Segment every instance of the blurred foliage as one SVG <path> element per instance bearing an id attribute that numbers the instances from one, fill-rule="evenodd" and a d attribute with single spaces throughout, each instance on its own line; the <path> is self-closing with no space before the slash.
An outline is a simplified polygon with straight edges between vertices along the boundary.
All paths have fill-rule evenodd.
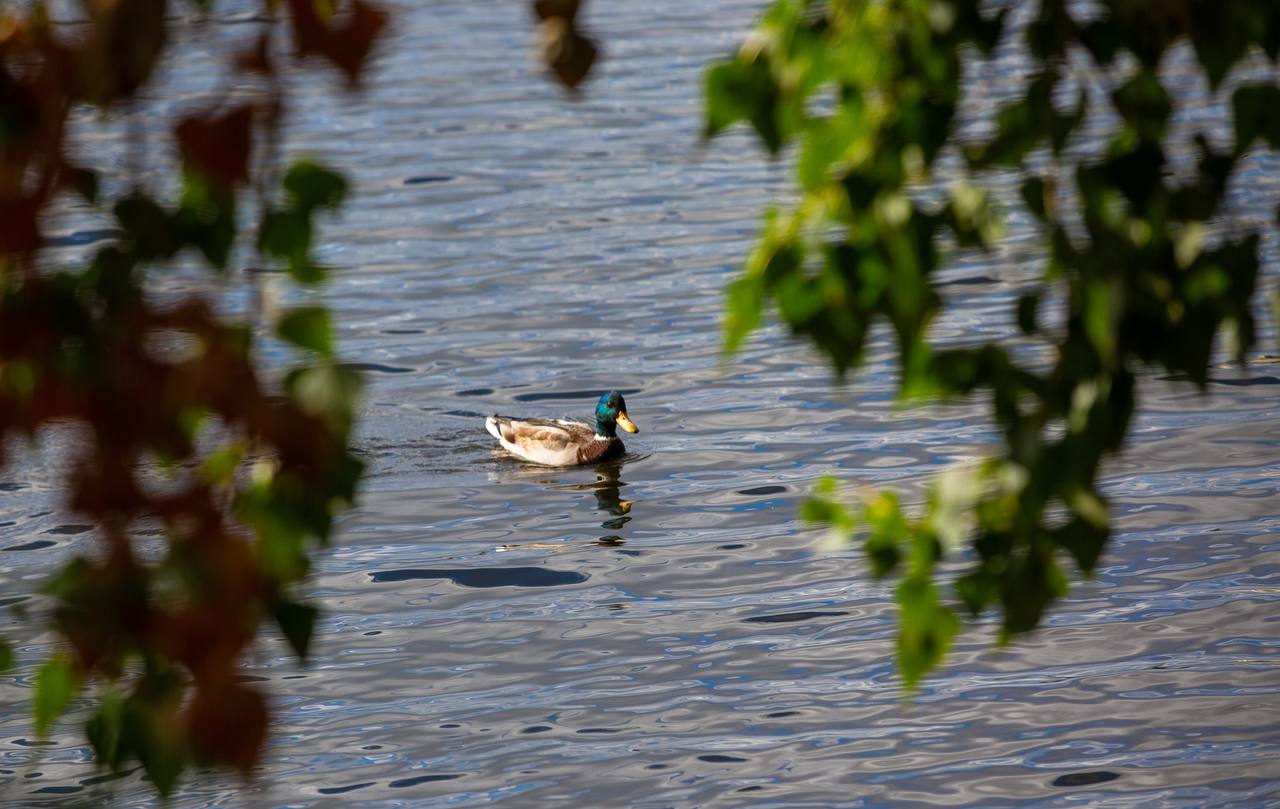
<path id="1" fill-rule="evenodd" d="M 1170 171 L 1170 123 L 1179 103 L 1160 79 L 1161 60 L 1179 43 L 1189 42 L 1208 86 L 1215 91 L 1240 60 L 1261 54 L 1274 65 L 1280 52 L 1280 3 L 1269 0 L 1214 4 L 1185 0 L 1101 0 L 1084 8 L 1059 0 L 1041 0 L 1024 35 L 1030 66 L 1020 95 L 995 111 L 991 135 L 962 142 L 956 131 L 957 111 L 977 88 L 968 69 L 984 62 L 1008 34 L 1008 4 L 967 0 L 775 0 L 734 56 L 709 67 L 705 83 L 707 138 L 742 121 L 772 155 L 793 149 L 798 202 L 769 210 L 743 273 L 728 289 L 725 342 L 730 353 L 759 325 L 769 303 L 792 332 L 822 351 L 839 378 L 860 365 L 871 329 L 884 323 L 897 341 L 903 398 L 952 398 L 981 391 L 988 398 L 1004 444 L 991 460 L 933 482 L 920 517 L 909 516 L 891 493 L 879 493 L 858 509 L 845 506 L 828 480 L 804 508 L 804 516 L 850 539 L 860 534 L 875 576 L 899 576 L 899 664 L 908 689 L 943 658 L 959 622 L 935 581 L 939 562 L 950 554 L 968 568 L 952 582 L 953 601 L 974 617 L 995 606 L 1001 615 L 1003 642 L 1038 625 L 1047 606 L 1066 591 L 1065 560 L 1087 576 L 1093 571 L 1110 533 L 1108 505 L 1097 489 L 1100 464 L 1122 446 L 1136 402 L 1135 374 L 1154 366 L 1204 388 L 1215 340 L 1225 336 L 1240 361 L 1254 344 L 1253 300 L 1258 272 L 1258 235 L 1221 222 L 1226 187 L 1250 148 L 1280 149 L 1280 89 L 1273 83 L 1238 83 L 1230 91 L 1230 122 L 1196 119 L 1196 126 L 1232 126 L 1235 142 L 1221 149 L 1199 134 L 1196 169 L 1183 178 Z M 1029 344 L 1044 347 L 1039 360 L 992 342 L 970 347 L 937 346 L 928 331 L 944 305 L 937 274 L 954 251 L 995 249 L 1002 231 L 982 178 L 1013 174 L 1020 184 L 1020 200 L 1037 226 L 1044 262 L 1011 313 Z M 1101 155 L 1073 148 L 1089 115 L 1115 116 Z M 1048 320 L 1041 309 L 1061 300 L 1062 316 Z M 1091 81 L 1105 87 L 1095 98 L 1080 88 Z M 938 160 L 951 154 L 945 189 Z"/>
<path id="2" fill-rule="evenodd" d="M 254 92 L 237 91 L 230 81 L 207 108 L 172 122 L 180 195 L 170 202 L 147 193 L 143 176 L 129 176 L 130 189 L 111 200 L 101 195 L 98 169 L 73 163 L 72 116 L 92 107 L 101 115 L 129 114 L 181 35 L 212 7 L 212 0 L 192 0 L 183 16 L 164 0 L 83 1 L 74 35 L 52 23 L 43 1 L 0 9 L 0 454 L 58 424 L 81 426 L 64 462 L 67 507 L 95 524 L 95 546 L 62 567 L 45 585 L 61 650 L 40 667 L 33 686 L 33 714 L 38 733 L 46 734 L 79 696 L 91 714 L 84 728 L 100 765 L 120 773 L 136 760 L 163 795 L 192 764 L 230 766 L 247 775 L 260 757 L 270 718 L 264 694 L 236 674 L 264 624 L 274 623 L 299 658 L 307 655 L 319 610 L 297 599 L 314 550 L 328 541 L 336 512 L 354 501 L 362 466 L 349 447 L 361 380 L 337 361 L 331 314 L 322 306 L 297 307 L 277 317 L 273 335 L 296 348 L 296 365 L 277 385 L 265 380 L 257 349 L 256 310 L 242 323 L 226 317 L 213 294 L 147 292 L 177 261 L 192 258 L 225 277 L 236 247 L 250 241 L 261 261 L 282 267 L 300 285 L 320 284 L 329 272 L 312 258 L 318 212 L 336 209 L 348 194 L 344 178 L 313 161 L 295 162 L 279 178 L 278 152 L 289 70 L 334 69 L 348 89 L 359 88 L 390 17 L 364 0 L 262 0 L 258 26 L 248 46 L 225 54 L 227 71 Z M 68 194 L 112 218 L 119 236 L 77 269 L 49 267 L 42 222 Z M 596 48 L 575 26 L 579 2 L 533 2 L 547 66 L 567 90 L 581 83 L 595 58 Z M 283 64 L 277 43 L 287 29 L 295 65 Z M 0 640 L 0 673 L 14 665 L 14 649 Z M 238 217 L 247 210 L 257 219 L 251 235 Z M 142 536 L 163 535 L 160 551 Z"/>
<path id="3" fill-rule="evenodd" d="M 310 258 L 316 212 L 341 204 L 347 187 L 341 176 L 310 162 L 293 164 L 273 191 L 274 152 L 285 99 L 274 39 L 282 22 L 290 24 L 295 55 L 330 63 L 351 87 L 357 84 L 388 15 L 361 0 L 322 6 L 307 0 L 263 3 L 261 28 L 249 49 L 229 55 L 228 69 L 260 92 L 231 92 L 171 125 L 182 193 L 172 203 L 150 195 L 140 175 L 115 200 L 102 197 L 96 169 L 71 163 L 70 118 L 88 106 L 108 115 L 127 109 L 164 61 L 177 26 L 192 23 L 158 0 L 83 3 L 86 28 L 71 38 L 52 23 L 42 3 L 6 12 L 0 31 L 0 371 L 0 451 L 53 425 L 76 424 L 84 429 L 65 451 L 67 508 L 93 521 L 97 546 L 64 565 L 45 585 L 62 650 L 40 667 L 33 685 L 33 711 L 37 732 L 46 735 L 79 694 L 92 695 L 86 733 L 100 764 L 119 773 L 136 759 L 163 794 L 190 763 L 229 765 L 247 774 L 260 754 L 269 722 L 264 694 L 236 674 L 264 622 L 273 621 L 298 655 L 305 656 L 317 611 L 295 597 L 312 549 L 328 540 L 336 511 L 353 501 L 362 466 L 348 448 L 360 381 L 334 357 L 329 314 L 320 306 L 293 310 L 280 317 L 276 334 L 299 349 L 297 366 L 279 386 L 263 381 L 252 326 L 218 315 L 218 301 L 197 293 L 151 295 L 147 288 L 185 254 L 224 275 L 241 236 L 245 197 L 255 191 L 259 252 L 308 285 L 324 281 L 326 271 Z M 41 223 L 67 192 L 112 218 L 119 235 L 78 268 L 49 267 Z M 164 535 L 160 552 L 141 544 L 146 533 Z M 5 645 L 0 664 L 11 665 L 11 650 Z"/>

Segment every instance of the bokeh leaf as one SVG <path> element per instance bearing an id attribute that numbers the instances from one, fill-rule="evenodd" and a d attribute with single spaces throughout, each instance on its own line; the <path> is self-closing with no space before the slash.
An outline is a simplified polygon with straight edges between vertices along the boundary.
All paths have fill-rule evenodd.
<path id="1" fill-rule="evenodd" d="M 322 356 L 332 356 L 331 322 L 330 313 L 325 307 L 302 307 L 291 310 L 280 319 L 277 325 L 277 335 L 298 347 L 312 351 Z"/>
<path id="2" fill-rule="evenodd" d="M 51 659 L 41 666 L 36 675 L 34 694 L 34 714 L 36 730 L 39 735 L 45 736 L 56 721 L 66 709 L 79 688 L 79 677 L 68 657 L 58 656 Z"/>
<path id="3" fill-rule="evenodd" d="M 316 621 L 319 613 L 317 609 L 310 605 L 281 600 L 277 600 L 272 606 L 272 613 L 281 630 L 297 657 L 304 661 L 307 657 Z"/>

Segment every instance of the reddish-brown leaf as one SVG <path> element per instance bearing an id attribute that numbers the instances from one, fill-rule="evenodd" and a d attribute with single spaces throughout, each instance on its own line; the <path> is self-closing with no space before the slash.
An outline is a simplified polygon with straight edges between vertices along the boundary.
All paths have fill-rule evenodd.
<path id="1" fill-rule="evenodd" d="M 533 7 L 535 14 L 539 20 L 546 20 L 552 18 L 561 18 L 570 23 L 574 21 L 580 6 L 580 0 L 534 0 Z"/>
<path id="2" fill-rule="evenodd" d="M 188 736 L 194 751 L 206 761 L 231 765 L 246 774 L 258 760 L 265 737 L 267 724 L 267 708 L 262 695 L 245 684 L 234 682 L 228 676 L 214 680 L 198 682 L 192 701 L 186 712 Z"/>
<path id="3" fill-rule="evenodd" d="M 326 59 L 345 74 L 349 85 L 357 87 L 369 54 L 378 36 L 389 20 L 389 15 L 380 8 L 358 0 L 351 0 L 348 9 L 328 21 L 323 20 L 316 10 L 314 0 L 289 0 L 290 17 L 297 57 L 303 58 L 309 55 L 317 55 Z M 335 19 L 340 21 L 333 25 Z"/>
<path id="4" fill-rule="evenodd" d="M 270 55 L 270 38 L 264 33 L 258 37 L 251 46 L 240 51 L 234 57 L 233 64 L 236 69 L 242 72 L 257 72 L 268 76 L 274 74 L 274 65 Z"/>
<path id="5" fill-rule="evenodd" d="M 597 49 L 592 41 L 578 32 L 570 17 L 548 17 L 539 24 L 539 49 L 542 59 L 563 85 L 571 90 L 576 88 L 587 76 L 598 55 Z"/>
<path id="6" fill-rule="evenodd" d="M 173 129 L 186 165 L 196 169 L 211 183 L 224 187 L 247 181 L 251 140 L 252 107 L 244 104 L 220 116 L 192 116 L 184 119 Z"/>
<path id="7" fill-rule="evenodd" d="M 167 29 L 165 20 L 167 0 L 116 0 L 87 4 L 90 10 L 91 30 L 85 46 L 81 51 L 81 79 L 91 100 L 103 105 L 132 97 L 149 78 L 166 44 Z"/>
<path id="8" fill-rule="evenodd" d="M 4 223 L 0 230 L 0 253 L 27 255 L 38 249 L 42 243 L 38 220 L 41 200 L 37 197 L 23 197 L 0 199 L 0 223 Z"/>

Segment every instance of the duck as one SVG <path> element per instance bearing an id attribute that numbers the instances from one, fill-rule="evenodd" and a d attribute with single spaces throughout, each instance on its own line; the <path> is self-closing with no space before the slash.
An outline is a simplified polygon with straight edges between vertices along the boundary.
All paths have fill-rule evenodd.
<path id="1" fill-rule="evenodd" d="M 627 415 L 625 399 L 615 390 L 602 394 L 596 406 L 594 424 L 566 419 L 514 418 L 493 414 L 486 419 L 485 426 L 505 450 L 522 459 L 545 466 L 573 466 L 597 463 L 622 456 L 625 448 L 616 431 L 617 426 L 634 435 L 640 431 Z"/>

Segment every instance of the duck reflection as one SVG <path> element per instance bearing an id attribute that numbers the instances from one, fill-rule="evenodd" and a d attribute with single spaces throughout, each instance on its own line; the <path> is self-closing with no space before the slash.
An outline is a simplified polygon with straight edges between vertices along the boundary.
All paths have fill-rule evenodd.
<path id="1" fill-rule="evenodd" d="M 634 501 L 621 499 L 621 487 L 628 485 L 620 479 L 623 463 L 620 459 L 596 466 L 597 481 L 591 485 L 597 504 L 597 508 L 609 516 L 600 525 L 611 532 L 620 531 L 632 518 L 630 514 Z M 596 540 L 594 544 L 605 547 L 618 548 L 625 544 L 625 540 L 616 533 L 611 533 Z M 633 552 L 619 551 L 625 555 Z"/>
<path id="2" fill-rule="evenodd" d="M 602 527 L 615 531 L 620 529 L 631 520 L 630 513 L 634 501 L 621 499 L 621 487 L 627 484 L 620 479 L 623 464 L 620 460 L 597 465 L 596 470 L 597 480 L 593 487 L 598 509 L 611 516 L 602 523 Z"/>
<path id="3" fill-rule="evenodd" d="M 622 488 L 628 485 L 622 478 L 622 471 L 625 464 L 624 459 L 615 459 L 594 466 L 595 480 L 590 482 L 564 483 L 558 478 L 546 478 L 547 470 L 541 469 L 535 470 L 538 477 L 534 479 L 548 490 L 569 491 L 591 491 L 595 497 L 596 507 L 605 517 L 600 526 L 609 532 L 590 543 L 600 546 L 618 548 L 625 544 L 625 539 L 618 534 L 632 518 L 630 513 L 635 501 L 622 498 Z M 518 547 L 532 547 L 528 545 L 503 545 L 502 550 Z"/>

